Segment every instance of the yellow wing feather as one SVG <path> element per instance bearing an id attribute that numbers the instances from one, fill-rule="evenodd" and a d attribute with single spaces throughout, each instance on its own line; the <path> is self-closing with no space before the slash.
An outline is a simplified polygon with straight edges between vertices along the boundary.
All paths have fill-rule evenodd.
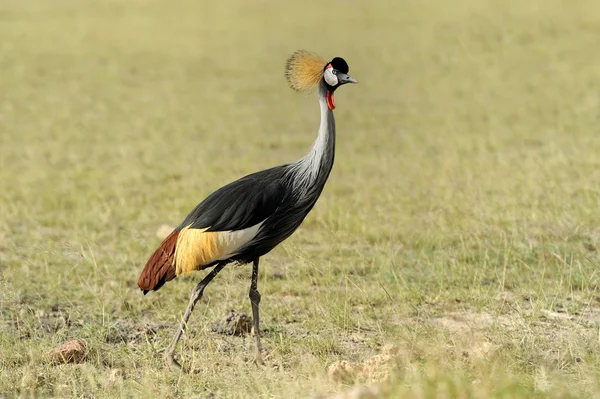
<path id="1" fill-rule="evenodd" d="M 194 229 L 189 226 L 182 228 L 178 235 L 173 260 L 173 264 L 176 269 L 176 275 L 184 274 L 188 274 L 200 269 L 216 261 L 223 260 L 235 254 L 237 250 L 254 238 L 258 232 L 262 222 L 248 228 L 236 231 L 220 231 L 208 232 L 207 229 Z"/>
<path id="2" fill-rule="evenodd" d="M 177 275 L 184 274 L 188 274 L 194 271 L 199 270 L 202 266 L 210 263 L 220 256 L 217 236 L 218 232 L 206 232 L 205 229 L 193 229 L 186 227 L 180 231 L 177 241 L 175 252 L 174 261 Z"/>

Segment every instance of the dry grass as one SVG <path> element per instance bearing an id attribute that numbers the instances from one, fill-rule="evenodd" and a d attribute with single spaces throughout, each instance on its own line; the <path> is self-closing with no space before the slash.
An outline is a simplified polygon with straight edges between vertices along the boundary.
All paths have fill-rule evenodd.
<path id="1" fill-rule="evenodd" d="M 381 397 L 592 397 L 600 395 L 599 191 L 600 171 L 600 51 L 600 6 L 597 1 L 418 1 L 201 2 L 189 0 L 26 1 L 7 0 L 0 4 L 0 392 L 8 397 L 308 397 L 346 391 L 353 384 L 376 386 Z M 283 72 L 285 57 L 300 47 L 327 57 L 344 56 L 360 85 L 342 88 L 337 94 L 338 145 L 335 168 L 321 200 L 297 234 L 263 260 L 260 281 L 267 366 L 252 366 L 253 338 L 217 334 L 211 327 L 232 310 L 249 313 L 249 268 L 228 268 L 214 281 L 195 313 L 180 350 L 192 374 L 171 374 L 163 368 L 161 357 L 197 277 L 177 280 L 144 298 L 134 285 L 143 263 L 157 244 L 160 224 L 177 224 L 196 203 L 220 185 L 251 171 L 296 159 L 309 148 L 318 127 L 318 110 L 314 96 L 299 95 L 288 89 Z M 72 339 L 86 342 L 84 362 L 56 365 L 44 360 L 50 350 Z M 340 378 L 327 375 L 330 366 L 343 360 L 359 369 Z"/>

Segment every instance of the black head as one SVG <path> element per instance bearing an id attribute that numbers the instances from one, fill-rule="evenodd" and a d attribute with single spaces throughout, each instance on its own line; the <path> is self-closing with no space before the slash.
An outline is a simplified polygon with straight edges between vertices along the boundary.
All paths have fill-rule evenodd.
<path id="1" fill-rule="evenodd" d="M 333 68 L 340 72 L 347 74 L 349 71 L 349 67 L 347 63 L 343 58 L 339 57 L 335 57 L 329 64 L 331 64 Z"/>
<path id="2" fill-rule="evenodd" d="M 337 88 L 344 84 L 349 83 L 358 83 L 355 79 L 348 75 L 349 67 L 347 63 L 343 58 L 339 57 L 334 57 L 324 68 L 323 78 L 327 87 L 330 92 L 334 92 Z"/>

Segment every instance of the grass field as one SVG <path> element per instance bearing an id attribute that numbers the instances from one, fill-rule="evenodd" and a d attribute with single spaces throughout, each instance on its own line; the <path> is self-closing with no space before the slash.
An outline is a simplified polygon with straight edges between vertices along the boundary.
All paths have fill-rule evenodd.
<path id="1" fill-rule="evenodd" d="M 8 397 L 309 397 L 345 392 L 356 386 L 378 387 L 380 397 L 600 397 L 600 3 L 594 0 L 325 1 L 288 2 L 115 0 L 99 1 L 53 0 L 0 1 L 0 394 Z M 253 337 L 225 336 L 211 330 L 231 310 L 250 314 L 250 267 L 227 267 L 215 280 L 196 309 L 178 352 L 192 372 L 174 374 L 163 368 L 162 357 L 199 275 L 174 281 L 144 297 L 135 285 L 143 264 L 160 241 L 156 232 L 162 224 L 175 225 L 209 192 L 242 175 L 301 157 L 315 139 L 319 117 L 315 94 L 301 95 L 288 89 L 282 71 L 287 56 L 300 47 L 328 57 L 343 56 L 360 84 L 342 88 L 336 93 L 338 137 L 336 163 L 321 200 L 295 235 L 262 260 L 259 286 L 267 365 L 253 365 Z M 82 339 L 88 347 L 84 363 L 52 365 L 45 354 L 70 339 Z"/>

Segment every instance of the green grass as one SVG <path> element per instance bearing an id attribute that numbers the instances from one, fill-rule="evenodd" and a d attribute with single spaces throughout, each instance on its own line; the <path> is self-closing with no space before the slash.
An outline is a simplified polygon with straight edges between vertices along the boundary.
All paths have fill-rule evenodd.
<path id="1" fill-rule="evenodd" d="M 354 384 L 378 385 L 381 397 L 600 397 L 600 137 L 600 4 L 594 0 L 414 1 L 202 2 L 189 0 L 29 1 L 4 0 L 0 5 L 0 390 L 6 397 L 206 397 L 303 397 L 344 391 Z M 244 174 L 299 158 L 309 149 L 319 124 L 315 95 L 299 95 L 288 89 L 282 73 L 286 57 L 299 47 L 314 51 L 325 57 L 344 56 L 359 84 L 336 92 L 338 139 L 336 164 L 319 204 L 292 238 L 263 259 L 259 284 L 267 366 L 253 366 L 253 337 L 228 337 L 211 332 L 211 325 L 233 310 L 249 313 L 250 267 L 228 267 L 213 281 L 195 312 L 179 352 L 193 373 L 175 375 L 164 368 L 161 359 L 199 275 L 179 279 L 144 297 L 135 285 L 143 264 L 159 242 L 155 232 L 162 223 L 177 225 L 192 207 L 213 190 Z M 367 362 L 392 344 L 396 349 L 387 364 L 378 366 L 385 377 L 353 373 L 341 382 L 327 375 L 328 367 L 338 361 Z M 90 352 L 84 364 L 53 366 L 43 356 L 54 347 L 73 338 L 86 341 Z"/>

